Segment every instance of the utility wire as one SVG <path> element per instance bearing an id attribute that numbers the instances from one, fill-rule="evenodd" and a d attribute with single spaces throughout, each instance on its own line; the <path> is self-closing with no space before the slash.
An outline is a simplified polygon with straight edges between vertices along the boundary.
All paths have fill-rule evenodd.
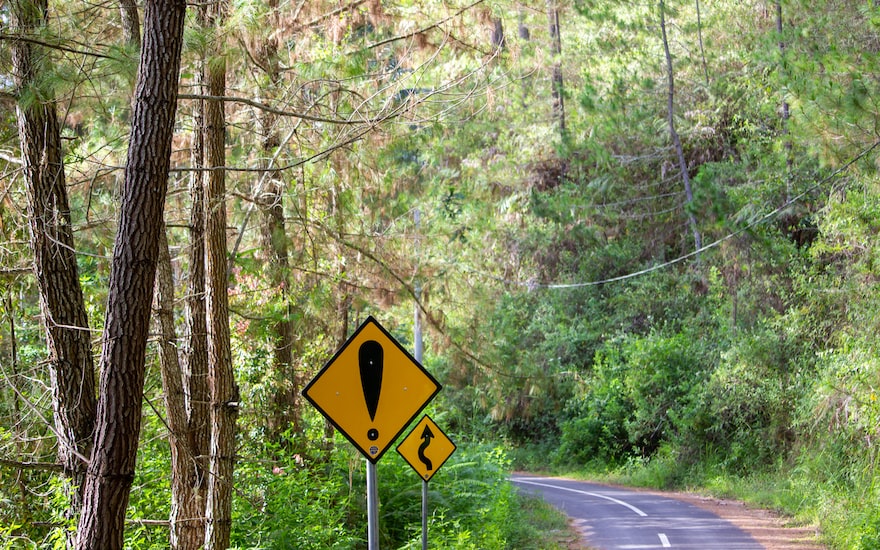
<path id="1" fill-rule="evenodd" d="M 776 216 L 790 206 L 824 185 L 845 171 L 851 166 L 865 157 L 880 145 L 880 140 L 878 140 L 833 172 L 801 193 L 791 198 L 778 207 L 739 229 L 728 234 L 709 244 L 705 245 L 698 249 L 663 263 L 635 272 L 600 280 L 575 283 L 557 283 L 513 282 L 511 283 L 533 289 L 543 288 L 550 289 L 566 289 L 596 286 L 630 279 L 663 269 L 682 262 L 698 255 L 702 252 L 713 248 L 731 239 Z"/>

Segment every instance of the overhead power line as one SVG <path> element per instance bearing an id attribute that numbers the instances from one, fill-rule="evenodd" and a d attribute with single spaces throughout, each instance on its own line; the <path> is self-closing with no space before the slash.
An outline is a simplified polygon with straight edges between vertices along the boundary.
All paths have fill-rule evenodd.
<path id="1" fill-rule="evenodd" d="M 685 261 L 719 245 L 775 217 L 793 204 L 798 202 L 811 193 L 831 181 L 854 164 L 867 156 L 880 145 L 880 140 L 878 140 L 830 174 L 802 192 L 788 200 L 780 206 L 770 211 L 739 229 L 728 234 L 698 249 L 668 261 L 634 272 L 600 280 L 572 283 L 553 283 L 515 282 L 514 284 L 532 289 L 542 288 L 551 289 L 566 289 L 596 286 L 630 279 L 660 270 Z"/>

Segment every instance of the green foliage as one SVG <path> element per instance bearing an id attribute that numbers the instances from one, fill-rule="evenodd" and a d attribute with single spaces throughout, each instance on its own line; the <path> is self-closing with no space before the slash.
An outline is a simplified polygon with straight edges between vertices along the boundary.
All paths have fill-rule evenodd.
<path id="1" fill-rule="evenodd" d="M 743 340 L 732 342 L 704 385 L 694 391 L 697 407 L 687 427 L 685 448 L 690 447 L 692 453 L 706 453 L 706 458 L 714 457 L 717 466 L 736 472 L 747 472 L 771 464 L 780 457 L 786 457 L 793 439 L 791 412 L 794 400 L 800 389 L 796 387 L 798 374 L 787 371 L 786 366 L 790 359 L 785 356 L 786 342 L 777 332 L 766 329 L 743 335 Z"/>
<path id="2" fill-rule="evenodd" d="M 512 549 L 534 546 L 546 534 L 540 529 L 546 524 L 526 520 L 519 495 L 507 480 L 510 469 L 510 462 L 504 449 L 497 447 L 461 445 L 429 484 L 429 539 L 431 548 L 456 549 Z M 421 539 L 421 480 L 401 458 L 395 454 L 383 460 L 379 467 L 380 508 L 383 539 L 390 546 L 398 548 L 419 548 Z M 547 525 L 557 529 L 552 520 L 544 519 Z"/>
<path id="3" fill-rule="evenodd" d="M 236 486 L 246 489 L 237 495 L 234 507 L 232 546 L 241 549 L 283 549 L 287 548 L 320 549 L 354 549 L 360 536 L 347 521 L 349 503 L 352 499 L 351 488 L 344 483 L 344 473 L 337 468 L 322 474 L 319 463 L 308 467 L 300 455 L 291 455 L 277 461 L 242 461 L 236 471 Z"/>
<path id="4" fill-rule="evenodd" d="M 867 512 L 868 511 L 857 514 L 861 520 L 857 543 L 854 547 L 858 550 L 876 550 L 880 549 L 880 516 L 875 511 Z"/>
<path id="5" fill-rule="evenodd" d="M 125 546 L 134 550 L 157 550 L 168 547 L 168 525 L 157 525 L 137 520 L 167 520 L 170 514 L 171 495 L 170 490 L 170 451 L 165 435 L 165 425 L 150 407 L 145 410 L 143 431 L 154 436 L 141 443 L 138 450 L 138 464 L 130 495 L 127 516 L 132 521 L 125 531 Z M 155 436 L 162 433 L 161 437 Z"/>
<path id="6" fill-rule="evenodd" d="M 710 361 L 711 347 L 691 333 L 677 333 L 667 336 L 657 332 L 642 336 L 626 336 L 610 341 L 597 353 L 592 374 L 586 383 L 584 393 L 570 402 L 569 419 L 562 424 L 562 433 L 558 459 L 565 462 L 596 461 L 617 462 L 631 455 L 650 456 L 666 441 L 676 441 L 691 422 L 695 406 L 693 396 L 705 383 Z"/>
<path id="7" fill-rule="evenodd" d="M 596 387 L 586 395 L 570 403 L 568 413 L 570 418 L 562 422 L 559 449 L 555 452 L 556 462 L 585 464 L 596 462 L 604 464 L 613 464 L 634 452 L 627 429 L 627 423 L 631 416 L 631 404 L 626 401 L 621 390 L 621 381 L 617 378 L 607 379 L 601 372 L 596 375 L 602 377 L 604 383 Z"/>
<path id="8" fill-rule="evenodd" d="M 268 426 L 281 394 L 293 395 L 338 346 L 344 322 L 350 328 L 368 312 L 380 311 L 391 319 L 411 319 L 415 282 L 420 285 L 426 332 L 426 363 L 445 386 L 436 406 L 462 440 L 533 446 L 556 463 L 612 468 L 657 487 L 696 478 L 721 487 L 732 476 L 774 488 L 765 500 L 820 519 L 838 548 L 878 547 L 874 462 L 880 417 L 877 350 L 880 205 L 875 144 L 878 124 L 878 8 L 869 2 L 782 2 L 784 30 L 779 36 L 771 3 L 705 3 L 698 28 L 693 2 L 667 2 L 676 80 L 675 113 L 695 197 L 685 210 L 681 175 L 666 136 L 666 84 L 655 4 L 586 0 L 561 8 L 562 50 L 567 129 L 562 140 L 551 121 L 547 14 L 502 1 L 458 14 L 441 2 L 366 2 L 346 11 L 333 3 L 235 3 L 223 28 L 203 29 L 188 21 L 181 91 L 197 94 L 198 59 L 216 38 L 228 69 L 229 93 L 273 105 L 272 116 L 251 105 L 227 101 L 229 224 L 239 238 L 230 272 L 233 348 L 242 404 L 233 537 L 239 548 L 356 548 L 364 545 L 363 466 L 340 440 L 328 451 L 321 420 L 304 410 L 302 431 Z M 2 80 L 0 102 L 30 106 L 49 100 L 60 116 L 79 270 L 92 329 L 101 329 L 137 55 L 120 44 L 118 21 L 102 8 L 60 3 L 35 40 L 68 48 L 42 48 L 37 80 L 23 91 Z M 0 113 L 0 271 L 12 311 L 0 329 L 0 363 L 20 394 L 2 392 L 0 442 L 4 458 L 51 461 L 53 444 L 33 413 L 51 416 L 38 292 L 28 275 L 17 275 L 30 262 L 24 189 L 11 108 Z M 463 447 L 431 484 L 431 538 L 438 548 L 522 548 L 536 545 L 505 478 L 509 459 L 494 447 Z M 56 545 L 66 527 L 40 528 L 61 518 L 57 478 L 45 473 L 1 470 L 0 541 L 7 546 Z M 157 414 L 147 410 L 129 515 L 135 520 L 168 518 L 167 430 Z M 189 196 L 186 190 L 195 104 L 181 100 L 166 215 L 180 293 L 188 276 Z M 381 465 L 384 544 L 417 547 L 418 478 L 391 452 Z M 268 176 L 278 183 L 286 227 L 272 242 L 286 245 L 291 263 L 281 276 L 259 240 L 253 200 L 264 192 Z M 164 528 L 133 522 L 127 533 L 130 548 L 166 547 Z M 294 364 L 276 367 L 276 327 L 290 322 Z M 499 16 L 506 27 L 505 49 L 495 53 L 486 37 L 487 23 Z M 709 248 L 692 258 L 686 215 L 694 216 Z M 145 394 L 158 409 L 160 377 L 150 370 Z M 11 75 L 10 41 L 0 45 L 0 72 Z M 514 20 L 530 30 L 529 40 L 512 33 Z M 17 416 L 25 398 L 37 407 Z M 408 321 L 398 321 L 396 332 L 408 334 Z M 14 344 L 18 374 L 10 374 Z"/>

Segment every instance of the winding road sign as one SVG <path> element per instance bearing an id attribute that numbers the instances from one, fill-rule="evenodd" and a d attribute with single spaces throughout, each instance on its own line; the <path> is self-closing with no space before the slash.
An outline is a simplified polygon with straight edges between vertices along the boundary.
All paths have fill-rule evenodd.
<path id="1" fill-rule="evenodd" d="M 323 368 L 303 390 L 303 395 L 371 462 L 376 463 L 406 427 L 441 389 L 440 385 L 371 315 L 326 364 Z"/>
<path id="2" fill-rule="evenodd" d="M 429 416 L 425 415 L 410 433 L 397 447 L 398 452 L 420 476 L 424 481 L 429 481 L 456 449 L 455 445 Z"/>

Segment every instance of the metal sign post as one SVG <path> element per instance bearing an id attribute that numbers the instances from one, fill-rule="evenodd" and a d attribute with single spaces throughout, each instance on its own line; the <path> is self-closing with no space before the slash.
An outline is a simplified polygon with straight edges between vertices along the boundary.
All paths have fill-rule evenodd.
<path id="1" fill-rule="evenodd" d="M 422 480 L 422 550 L 428 550 L 428 480 Z"/>
<path id="2" fill-rule="evenodd" d="M 305 388 L 302 394 L 370 461 L 376 463 L 407 426 L 440 390 L 441 386 L 371 315 Z"/>
<path id="3" fill-rule="evenodd" d="M 367 501 L 368 531 L 368 550 L 379 550 L 378 515 L 378 498 L 377 475 L 377 467 L 376 463 L 366 459 Z"/>
<path id="4" fill-rule="evenodd" d="M 397 451 L 422 479 L 422 550 L 427 550 L 428 487 L 428 483 L 433 476 L 453 453 L 456 449 L 455 445 L 429 416 L 425 415 L 397 447 Z"/>
<path id="5" fill-rule="evenodd" d="M 302 395 L 313 405 L 359 450 L 367 462 L 368 550 L 378 550 L 378 496 L 376 463 L 407 426 L 440 390 L 441 386 L 371 315 L 343 345 L 304 389 Z"/>
<path id="6" fill-rule="evenodd" d="M 415 358 L 420 364 L 423 359 L 423 345 L 420 316 L 421 283 L 416 279 L 415 284 L 414 329 Z M 421 511 L 422 517 L 422 550 L 428 550 L 428 480 L 422 479 L 422 507 Z M 420 209 L 414 210 L 414 219 L 417 232 L 420 228 Z"/>
<path id="7" fill-rule="evenodd" d="M 423 345 L 420 318 L 420 312 L 421 286 L 420 282 L 416 279 L 415 286 L 414 321 L 413 330 L 414 334 L 415 358 L 420 364 L 423 359 Z M 422 550 L 427 550 L 428 546 L 427 538 L 428 490 L 428 482 L 423 479 L 422 486 Z M 414 219 L 417 232 L 420 228 L 420 209 L 414 210 Z"/>

